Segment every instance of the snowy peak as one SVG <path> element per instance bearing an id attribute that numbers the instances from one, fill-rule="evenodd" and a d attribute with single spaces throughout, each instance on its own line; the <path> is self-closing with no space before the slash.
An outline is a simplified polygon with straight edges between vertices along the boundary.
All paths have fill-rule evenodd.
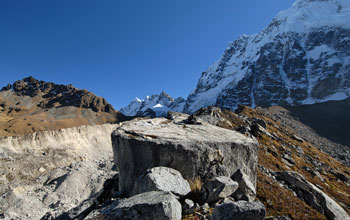
<path id="1" fill-rule="evenodd" d="M 135 98 L 129 105 L 120 109 L 122 113 L 128 116 L 149 116 L 153 117 L 166 115 L 168 111 L 182 112 L 185 104 L 186 100 L 180 97 L 176 99 L 173 98 L 164 92 L 159 93 L 161 94 L 157 94 L 150 96 L 146 96 L 145 100 L 140 100 L 139 98 Z"/>
<path id="2" fill-rule="evenodd" d="M 273 21 L 269 27 L 272 28 L 275 24 L 275 31 L 282 32 L 304 32 L 308 31 L 312 28 L 317 28 L 326 26 L 331 27 L 335 27 L 350 28 L 350 1 L 346 0 L 297 0 L 290 9 L 280 12 Z"/>
<path id="3" fill-rule="evenodd" d="M 350 91 L 350 0 L 297 0 L 290 8 L 279 13 L 272 21 L 269 26 L 258 34 L 249 36 L 245 35 L 230 43 L 221 58 L 205 71 L 200 78 L 196 88 L 189 96 L 184 108 L 185 112 L 191 113 L 202 107 L 213 105 L 225 108 L 234 109 L 239 103 L 254 107 L 259 106 L 265 107 L 273 105 L 294 105 L 309 104 L 331 100 L 340 100 L 349 97 Z"/>

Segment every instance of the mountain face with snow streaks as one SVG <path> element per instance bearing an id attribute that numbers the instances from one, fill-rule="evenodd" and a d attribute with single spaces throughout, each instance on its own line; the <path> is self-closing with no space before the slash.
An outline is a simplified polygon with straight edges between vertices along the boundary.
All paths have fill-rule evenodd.
<path id="1" fill-rule="evenodd" d="M 194 91 L 189 96 L 183 111 L 191 113 L 202 107 L 213 105 L 225 108 L 234 109 L 239 104 L 245 104 L 253 107 L 258 106 L 265 107 L 273 105 L 296 105 L 309 104 L 331 100 L 341 100 L 350 97 L 350 0 L 297 0 L 290 9 L 280 12 L 272 21 L 269 26 L 256 35 L 249 36 L 245 35 L 230 43 L 221 58 L 203 73 Z"/>

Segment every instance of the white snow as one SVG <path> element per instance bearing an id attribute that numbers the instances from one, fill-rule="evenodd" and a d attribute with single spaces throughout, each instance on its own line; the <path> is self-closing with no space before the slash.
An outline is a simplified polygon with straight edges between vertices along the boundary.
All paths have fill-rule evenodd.
<path id="1" fill-rule="evenodd" d="M 305 32 L 313 28 L 321 27 L 325 26 L 334 27 L 339 27 L 350 28 L 350 0 L 326 0 L 328 1 L 320 0 L 296 0 L 296 1 L 291 8 L 281 12 L 277 16 L 275 20 L 282 21 L 282 25 L 278 29 L 279 32 Z"/>
<path id="2" fill-rule="evenodd" d="M 162 108 L 164 106 L 162 105 L 158 103 L 159 104 L 157 104 L 151 108 Z"/>

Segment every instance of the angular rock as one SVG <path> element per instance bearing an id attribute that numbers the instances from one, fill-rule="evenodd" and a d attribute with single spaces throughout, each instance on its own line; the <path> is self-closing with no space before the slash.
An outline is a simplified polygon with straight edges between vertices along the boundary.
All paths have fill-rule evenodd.
<path id="1" fill-rule="evenodd" d="M 89 214 L 85 219 L 89 220 L 96 219 L 107 220 L 112 219 L 135 220 L 180 220 L 182 215 L 181 205 L 172 193 L 159 191 L 153 191 L 144 193 L 125 199 L 117 201 L 99 210 L 96 210 Z"/>
<path id="2" fill-rule="evenodd" d="M 231 200 L 225 200 L 225 202 L 216 206 L 214 211 L 213 214 L 213 219 L 216 220 L 248 220 L 246 219 L 253 220 L 262 220 L 265 218 L 266 210 L 263 204 L 259 201 L 253 202 L 241 201 L 235 202 Z"/>
<path id="3" fill-rule="evenodd" d="M 151 191 L 162 191 L 171 192 L 177 195 L 184 196 L 188 194 L 191 191 L 189 183 L 183 178 L 180 172 L 171 168 L 165 167 L 154 167 L 154 168 L 147 170 L 147 172 L 135 182 L 133 195 Z"/>
<path id="4" fill-rule="evenodd" d="M 196 207 L 195 206 L 194 202 L 191 200 L 187 199 L 186 198 L 182 204 L 182 210 L 184 214 L 189 214 L 194 212 Z"/>
<path id="5" fill-rule="evenodd" d="M 205 199 L 207 203 L 213 203 L 218 201 L 221 199 L 228 197 L 234 193 L 238 188 L 239 187 L 238 183 L 234 181 L 228 177 L 222 176 L 218 176 L 220 177 L 215 177 L 214 179 L 209 181 L 205 183 L 203 187 L 205 191 L 206 197 L 206 199 Z"/>
<path id="6" fill-rule="evenodd" d="M 237 200 L 245 200 L 251 202 L 255 200 L 256 196 L 256 188 L 251 181 L 249 177 L 243 171 L 239 169 L 233 174 L 231 178 L 239 184 L 239 188 L 237 189 L 233 195 L 233 197 Z"/>
<path id="7" fill-rule="evenodd" d="M 307 181 L 304 177 L 297 173 L 288 171 L 289 172 L 276 172 L 276 179 L 283 182 L 291 189 L 295 192 L 299 198 L 303 200 L 312 207 L 327 217 L 327 219 L 336 220 L 350 220 L 349 216 L 340 205 L 338 205 L 335 201 L 314 185 Z"/>
<path id="8" fill-rule="evenodd" d="M 192 180 L 199 178 L 204 182 L 216 176 L 230 176 L 239 168 L 248 175 L 254 187 L 256 183 L 257 151 L 257 141 L 234 131 L 217 127 L 206 123 L 201 125 L 176 124 L 167 119 L 161 118 L 154 119 L 134 120 L 126 122 L 112 133 L 112 140 L 114 155 L 114 161 L 118 168 L 120 176 L 120 190 L 124 193 L 129 194 L 134 185 L 134 181 L 148 169 L 159 166 L 169 167 L 178 170 L 185 179 Z"/>

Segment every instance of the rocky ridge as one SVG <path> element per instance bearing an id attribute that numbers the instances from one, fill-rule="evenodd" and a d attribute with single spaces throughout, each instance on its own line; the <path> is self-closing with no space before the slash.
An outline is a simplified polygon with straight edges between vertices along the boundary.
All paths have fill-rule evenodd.
<path id="1" fill-rule="evenodd" d="M 117 111 L 103 98 L 97 96 L 86 90 L 81 90 L 76 88 L 71 85 L 59 85 L 49 82 L 40 81 L 32 77 L 28 77 L 21 80 L 19 80 L 3 88 L 0 92 L 0 123 L 0 135 L 5 136 L 26 134 L 42 130 L 53 130 L 84 125 L 91 125 L 107 123 L 114 123 L 123 120 L 123 115 Z"/>

